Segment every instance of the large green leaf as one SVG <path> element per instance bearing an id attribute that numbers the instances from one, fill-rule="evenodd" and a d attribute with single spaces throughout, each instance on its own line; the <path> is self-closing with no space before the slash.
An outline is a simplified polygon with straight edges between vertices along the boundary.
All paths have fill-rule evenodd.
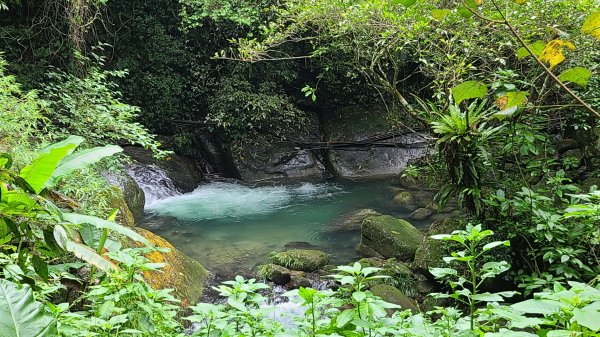
<path id="1" fill-rule="evenodd" d="M 575 67 L 568 69 L 563 72 L 559 75 L 559 80 L 566 82 L 571 82 L 583 87 L 587 85 L 589 81 L 589 79 L 592 75 L 591 71 L 583 67 Z"/>
<path id="2" fill-rule="evenodd" d="M 63 216 L 65 220 L 71 223 L 76 224 L 89 224 L 93 225 L 98 228 L 107 228 L 113 231 L 126 236 L 136 241 L 141 242 L 148 246 L 153 246 L 146 238 L 134 231 L 126 227 L 120 225 L 114 222 L 102 219 L 97 217 L 85 215 L 74 213 L 64 213 Z"/>
<path id="3" fill-rule="evenodd" d="M 56 322 L 53 317 L 45 313 L 43 305 L 33 299 L 31 288 L 28 286 L 23 286 L 20 290 L 17 285 L 7 280 L 0 279 L 0 336 L 5 337 L 53 337 L 58 335 Z"/>
<path id="4" fill-rule="evenodd" d="M 85 141 L 84 137 L 78 136 L 74 136 L 72 135 L 62 141 L 55 143 L 52 144 L 39 151 L 39 153 L 46 153 L 53 149 L 58 148 L 60 148 L 70 144 L 75 145 L 75 148 Z"/>
<path id="5" fill-rule="evenodd" d="M 64 249 L 72 253 L 77 257 L 81 259 L 103 271 L 118 270 L 118 266 L 113 263 L 109 260 L 103 257 L 86 245 L 76 242 L 70 239 L 65 228 L 59 226 L 55 226 L 54 231 L 54 236 L 59 245 Z"/>
<path id="6" fill-rule="evenodd" d="M 452 94 L 456 104 L 459 105 L 463 100 L 475 98 L 482 98 L 486 94 L 488 90 L 487 86 L 483 83 L 478 81 L 468 81 L 455 86 L 452 90 Z"/>
<path id="7" fill-rule="evenodd" d="M 53 148 L 46 152 L 41 153 L 33 162 L 33 163 L 23 168 L 20 172 L 20 177 L 24 179 L 33 189 L 38 194 L 44 187 L 47 181 L 50 179 L 58 164 L 62 159 L 75 149 L 76 145 L 74 144 L 68 144 L 57 148 Z"/>
<path id="8" fill-rule="evenodd" d="M 51 187 L 55 185 L 61 177 L 63 177 L 76 170 L 82 169 L 104 158 L 123 151 L 121 147 L 114 145 L 108 145 L 110 146 L 96 147 L 75 153 L 65 158 L 56 169 L 49 180 L 46 183 L 45 187 Z"/>

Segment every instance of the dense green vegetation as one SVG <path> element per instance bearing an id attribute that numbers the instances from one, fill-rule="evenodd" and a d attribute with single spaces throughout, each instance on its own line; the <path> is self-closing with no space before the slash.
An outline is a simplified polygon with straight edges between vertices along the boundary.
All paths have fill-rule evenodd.
<path id="1" fill-rule="evenodd" d="M 20 1 L 0 1 L 0 235 L 0 336 L 275 336 L 598 336 L 600 332 L 600 89 L 600 8 L 594 0 L 565 1 L 519 0 L 311 0 L 272 0 Z M 452 252 L 442 259 L 447 266 L 429 269 L 445 291 L 431 294 L 419 313 L 382 300 L 369 289 L 379 282 L 395 284 L 385 270 L 359 263 L 338 267 L 331 272 L 337 290 L 317 290 L 303 286 L 284 295 L 306 310 L 291 316 L 294 324 L 285 326 L 273 318 L 274 306 L 265 306 L 269 285 L 239 276 L 214 288 L 226 300 L 222 304 L 180 302 L 169 289 L 151 289 L 143 273 L 167 267 L 149 257 L 164 252 L 127 225 L 113 189 L 102 174 L 120 171 L 127 160 L 120 146 L 131 145 L 147 148 L 158 158 L 168 158 L 172 151 L 199 157 L 202 132 L 233 152 L 244 144 L 277 141 L 307 127 L 309 119 L 332 120 L 349 105 L 380 105 L 386 109 L 386 123 L 396 129 L 421 129 L 434 154 L 410 165 L 403 176 L 437 188 L 436 203 L 441 210 L 452 198 L 464 209 L 460 230 L 432 236 Z M 201 123 L 203 132 L 182 124 L 182 120 Z M 169 149 L 161 148 L 159 137 L 169 140 Z M 500 279 L 508 289 L 493 286 Z"/>

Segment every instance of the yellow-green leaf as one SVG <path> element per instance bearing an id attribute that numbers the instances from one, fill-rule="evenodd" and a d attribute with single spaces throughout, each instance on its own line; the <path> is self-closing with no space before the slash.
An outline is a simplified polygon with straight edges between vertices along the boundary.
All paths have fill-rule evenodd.
<path id="1" fill-rule="evenodd" d="M 25 166 L 20 172 L 20 177 L 24 179 L 33 189 L 38 194 L 44 187 L 46 183 L 51 177 L 60 161 L 67 155 L 72 152 L 76 145 L 74 144 L 68 144 L 57 148 L 53 148 L 49 151 L 41 154 L 34 160 L 32 164 Z"/>
<path id="2" fill-rule="evenodd" d="M 457 11 L 458 11 L 459 15 L 460 15 L 465 18 L 469 18 L 474 15 L 473 14 L 468 8 L 463 5 L 464 6 L 460 6 Z"/>
<path id="3" fill-rule="evenodd" d="M 540 60 L 546 62 L 550 65 L 550 69 L 554 68 L 565 60 L 564 49 L 566 47 L 574 51 L 575 46 L 570 42 L 557 39 L 551 41 L 547 44 L 542 52 L 539 57 Z"/>
<path id="4" fill-rule="evenodd" d="M 407 7 L 409 7 L 415 4 L 416 2 L 416 0 L 393 0 L 393 2 L 391 3 L 397 4 L 401 4 Z"/>
<path id="5" fill-rule="evenodd" d="M 528 93 L 524 91 L 518 91 L 514 92 L 509 92 L 502 96 L 497 99 L 496 103 L 500 110 L 506 110 L 513 107 L 518 107 L 523 105 L 527 103 L 527 97 Z"/>
<path id="6" fill-rule="evenodd" d="M 482 98 L 486 94 L 488 90 L 487 86 L 483 83 L 478 81 L 467 81 L 456 86 L 451 90 L 455 102 L 458 106 L 463 100 L 475 98 Z"/>
<path id="7" fill-rule="evenodd" d="M 600 12 L 594 12 L 587 17 L 582 27 L 582 33 L 591 35 L 597 38 L 598 39 L 600 39 Z"/>
<path id="8" fill-rule="evenodd" d="M 448 9 L 436 9 L 432 10 L 432 17 L 436 20 L 440 21 L 444 19 L 445 17 L 451 13 L 452 12 Z"/>
<path id="9" fill-rule="evenodd" d="M 592 74 L 591 70 L 581 67 L 575 67 L 566 70 L 558 76 L 561 81 L 574 83 L 580 86 L 585 86 L 587 85 Z"/>
<path id="10" fill-rule="evenodd" d="M 539 56 L 542 52 L 544 50 L 545 44 L 542 40 L 538 40 L 527 46 L 533 52 L 534 56 Z M 523 58 L 531 55 L 527 49 L 523 47 L 522 47 L 518 49 L 517 54 L 518 59 L 520 60 Z"/>
<path id="11" fill-rule="evenodd" d="M 514 1 L 518 4 L 524 4 L 528 1 L 526 0 L 516 0 Z"/>

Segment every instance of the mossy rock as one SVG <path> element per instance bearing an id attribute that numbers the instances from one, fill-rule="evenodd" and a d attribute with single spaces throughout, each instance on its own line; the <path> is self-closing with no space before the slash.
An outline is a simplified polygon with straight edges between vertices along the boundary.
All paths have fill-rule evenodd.
<path id="1" fill-rule="evenodd" d="M 121 189 L 117 186 L 111 186 L 108 193 L 107 198 L 110 207 L 114 209 L 118 209 L 117 222 L 123 225 L 131 227 L 135 226 L 135 219 L 132 213 L 129 208 L 123 193 Z"/>
<path id="2" fill-rule="evenodd" d="M 146 230 L 141 228 L 133 228 L 140 234 L 150 241 L 156 247 L 163 248 L 167 248 L 171 251 L 165 253 L 156 251 L 144 255 L 149 259 L 151 263 L 165 263 L 166 265 L 158 271 L 147 271 L 143 272 L 143 276 L 146 282 L 154 289 L 164 289 L 169 288 L 174 289 L 174 296 L 181 300 L 183 306 L 196 303 L 200 298 L 209 275 L 206 269 L 197 261 L 183 254 L 165 239 Z"/>
<path id="3" fill-rule="evenodd" d="M 434 221 L 426 236 L 424 237 L 416 251 L 414 260 L 411 266 L 415 271 L 422 273 L 426 275 L 430 275 L 429 268 L 436 267 L 445 267 L 447 266 L 443 259 L 444 256 L 448 256 L 450 250 L 447 244 L 443 244 L 438 240 L 431 239 L 430 236 L 440 234 L 450 234 L 455 230 L 462 229 L 463 225 L 458 218 L 445 218 Z"/>
<path id="4" fill-rule="evenodd" d="M 416 250 L 420 244 L 423 238 L 423 234 L 408 222 L 388 215 L 367 217 L 363 222 L 361 232 L 361 244 L 372 249 L 381 255 L 386 258 L 396 258 L 402 261 L 412 261 Z"/>
<path id="5" fill-rule="evenodd" d="M 376 216 L 381 214 L 373 209 L 359 209 L 343 215 L 332 223 L 326 230 L 330 232 L 339 232 L 356 231 L 360 230 L 362 223 L 364 219 L 370 216 Z"/>
<path id="6" fill-rule="evenodd" d="M 270 257 L 270 261 L 273 263 L 290 269 L 308 272 L 313 272 L 328 264 L 329 260 L 329 256 L 325 253 L 319 250 L 303 249 L 294 249 L 285 251 L 273 253 Z"/>
<path id="7" fill-rule="evenodd" d="M 393 200 L 398 205 L 402 208 L 407 210 L 415 208 L 414 207 L 414 199 L 412 193 L 407 191 L 399 191 L 395 196 Z"/>
<path id="8" fill-rule="evenodd" d="M 386 284 L 394 286 L 401 290 L 404 293 L 410 296 L 415 296 L 419 294 L 416 280 L 412 271 L 407 263 L 401 262 L 394 258 L 388 259 L 386 260 L 378 258 L 364 258 L 358 261 L 363 268 L 368 267 L 374 267 L 383 269 L 378 274 L 389 276 L 391 278 L 379 278 L 368 281 L 368 286 L 372 287 L 378 284 Z"/>
<path id="9" fill-rule="evenodd" d="M 259 276 L 263 277 L 268 280 L 278 285 L 283 285 L 291 281 L 291 271 L 288 269 L 282 266 L 274 264 L 265 264 L 267 265 L 262 265 L 258 267 L 258 272 Z"/>
<path id="10" fill-rule="evenodd" d="M 374 295 L 379 297 L 383 300 L 387 302 L 395 304 L 400 306 L 402 310 L 411 310 L 414 314 L 418 311 L 416 302 L 411 298 L 407 296 L 401 291 L 395 287 L 385 284 L 380 284 L 373 286 L 370 290 Z"/>
<path id="11" fill-rule="evenodd" d="M 434 210 L 431 208 L 427 207 L 423 207 L 415 210 L 410 216 L 410 218 L 417 221 L 421 221 L 425 220 L 434 214 Z"/>
<path id="12" fill-rule="evenodd" d="M 103 175 L 105 178 L 111 185 L 116 186 L 121 190 L 125 201 L 134 219 L 140 219 L 144 216 L 145 198 L 145 193 L 134 179 L 125 171 L 115 173 L 111 172 L 104 172 Z"/>

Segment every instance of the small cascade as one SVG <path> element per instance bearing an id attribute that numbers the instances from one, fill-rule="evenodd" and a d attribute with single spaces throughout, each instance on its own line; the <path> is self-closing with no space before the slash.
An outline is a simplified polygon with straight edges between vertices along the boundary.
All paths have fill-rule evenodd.
<path id="1" fill-rule="evenodd" d="M 176 187 L 172 180 L 168 176 L 166 172 L 158 166 L 154 165 L 139 165 L 138 164 L 129 166 L 128 171 L 129 175 L 135 180 L 145 193 L 146 208 L 159 200 L 179 195 L 181 195 L 181 193 Z"/>

